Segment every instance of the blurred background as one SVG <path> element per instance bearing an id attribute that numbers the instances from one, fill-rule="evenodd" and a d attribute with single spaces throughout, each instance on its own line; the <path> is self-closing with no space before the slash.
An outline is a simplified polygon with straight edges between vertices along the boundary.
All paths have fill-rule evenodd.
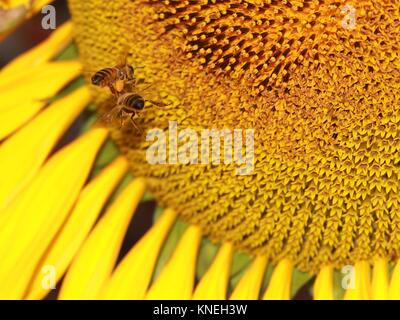
<path id="1" fill-rule="evenodd" d="M 47 37 L 53 30 L 45 30 L 41 28 L 41 20 L 43 16 L 39 13 L 31 19 L 26 22 L 14 32 L 4 40 L 0 42 L 0 67 L 2 67 L 15 57 L 17 55 L 33 47 Z M 69 19 L 69 14 L 66 0 L 56 0 L 53 4 L 56 9 L 57 26 L 61 25 L 64 22 Z"/>

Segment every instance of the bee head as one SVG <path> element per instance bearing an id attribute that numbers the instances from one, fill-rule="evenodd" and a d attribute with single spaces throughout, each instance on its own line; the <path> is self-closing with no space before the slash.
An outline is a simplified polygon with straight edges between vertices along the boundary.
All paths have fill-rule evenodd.
<path id="1" fill-rule="evenodd" d="M 101 82 L 103 78 L 102 77 L 102 76 L 96 73 L 96 74 L 93 75 L 91 79 L 92 84 L 95 85 L 100 85 Z"/>
<path id="2" fill-rule="evenodd" d="M 117 75 L 118 80 L 126 80 L 126 75 L 124 70 L 118 70 Z"/>
<path id="3" fill-rule="evenodd" d="M 128 80 L 133 80 L 134 78 L 134 69 L 131 65 L 127 65 L 126 68 L 126 72 Z"/>

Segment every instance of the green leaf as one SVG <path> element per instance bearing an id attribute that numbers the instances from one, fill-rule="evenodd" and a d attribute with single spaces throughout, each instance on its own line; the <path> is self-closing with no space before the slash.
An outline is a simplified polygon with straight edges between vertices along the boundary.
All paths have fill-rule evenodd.
<path id="1" fill-rule="evenodd" d="M 155 211 L 153 215 L 153 224 L 160 218 L 164 210 L 163 208 L 157 205 Z"/>
<path id="2" fill-rule="evenodd" d="M 235 288 L 237 284 L 251 262 L 251 258 L 247 254 L 239 252 L 235 252 L 233 257 L 232 264 L 230 279 L 230 287 L 232 292 L 234 288 Z"/>
<path id="3" fill-rule="evenodd" d="M 55 59 L 59 61 L 76 59 L 79 57 L 77 48 L 75 44 L 76 43 L 72 43 L 66 47 L 58 56 L 58 57 Z"/>
<path id="4" fill-rule="evenodd" d="M 337 300 L 342 300 L 344 296 L 345 292 L 345 291 L 342 287 L 342 282 L 344 274 L 341 273 L 341 270 L 335 270 L 333 274 L 333 281 L 334 299 Z"/>
<path id="5" fill-rule="evenodd" d="M 155 199 L 153 194 L 149 192 L 145 192 L 145 193 L 142 200 L 143 202 L 148 201 L 156 200 Z"/>
<path id="6" fill-rule="evenodd" d="M 274 266 L 272 264 L 268 264 L 265 271 L 263 282 L 261 287 L 261 291 L 260 294 L 262 295 L 265 291 L 266 290 L 273 272 L 274 270 Z"/>
<path id="7" fill-rule="evenodd" d="M 198 279 L 201 279 L 210 266 L 214 258 L 217 253 L 219 246 L 214 244 L 207 238 L 203 238 L 201 244 L 199 252 L 197 264 L 196 275 Z"/>
<path id="8" fill-rule="evenodd" d="M 291 297 L 294 297 L 302 287 L 308 283 L 313 276 L 313 275 L 308 273 L 302 272 L 296 269 L 294 269 L 292 277 L 292 288 Z"/>

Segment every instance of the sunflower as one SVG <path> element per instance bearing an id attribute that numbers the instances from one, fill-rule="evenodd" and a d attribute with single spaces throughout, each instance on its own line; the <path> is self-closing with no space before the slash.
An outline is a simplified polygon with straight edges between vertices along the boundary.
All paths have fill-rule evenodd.
<path id="1" fill-rule="evenodd" d="M 400 54 L 399 43 L 400 4 L 394 1 L 323 1 L 225 0 L 161 1 L 149 0 L 87 1 L 69 0 L 72 21 L 60 26 L 41 44 L 16 58 L 0 71 L 0 257 L 0 299 L 42 299 L 57 287 L 57 299 L 292 299 L 300 289 L 311 290 L 314 299 L 400 299 L 400 241 L 398 133 L 400 85 Z M 148 108 L 137 121 L 143 131 L 161 127 L 167 132 L 169 120 L 176 121 L 182 127 L 196 130 L 219 128 L 255 128 L 255 154 L 254 173 L 237 177 L 234 166 L 213 164 L 203 165 L 164 164 L 152 165 L 145 160 L 149 143 L 144 136 L 124 127 L 98 125 L 94 118 L 113 109 L 116 101 L 107 89 L 90 86 L 89 75 L 102 68 L 115 65 L 123 55 L 137 70 L 137 76 L 152 85 L 146 94 L 165 103 L 165 108 Z M 0 23 L 0 40 L 50 1 L 10 1 L 0 1 L 0 15 L 8 18 Z M 159 205 L 150 228 L 123 254 L 122 247 L 131 222 L 141 203 L 153 195 Z M 73 142 L 67 133 L 72 126 L 78 127 Z"/>

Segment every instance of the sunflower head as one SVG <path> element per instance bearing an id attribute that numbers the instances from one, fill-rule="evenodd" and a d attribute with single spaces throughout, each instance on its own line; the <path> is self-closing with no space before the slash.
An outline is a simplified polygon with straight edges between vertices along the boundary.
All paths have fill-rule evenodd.
<path id="1" fill-rule="evenodd" d="M 70 1 L 80 53 L 87 69 L 93 70 L 110 65 L 128 48 L 130 64 L 143 67 L 137 74 L 154 85 L 151 91 L 170 105 L 164 110 L 149 110 L 140 121 L 143 128 L 161 128 L 167 130 L 169 120 L 175 120 L 182 128 L 255 128 L 255 167 L 252 176 L 235 176 L 233 166 L 215 165 L 151 165 L 146 162 L 145 152 L 150 144 L 127 129 L 113 128 L 113 137 L 129 159 L 131 168 L 136 175 L 147 177 L 152 190 L 163 204 L 173 207 L 188 221 L 199 225 L 215 241 L 232 241 L 235 247 L 252 254 L 264 253 L 273 260 L 288 257 L 305 271 L 316 271 L 324 264 L 334 262 L 337 266 L 378 256 L 395 256 L 399 249 L 398 232 L 399 148 L 397 124 L 400 120 L 399 107 L 399 3 L 367 0 L 351 3 L 345 1 L 156 1 L 148 0 L 103 2 L 95 0 L 84 1 Z M 111 107 L 104 92 L 95 91 L 103 111 Z M 349 13 L 355 15 L 355 25 L 348 27 Z"/>
<path id="2" fill-rule="evenodd" d="M 372 299 L 400 298 L 400 263 L 392 267 L 399 255 L 398 174 L 398 136 L 399 50 L 397 44 L 400 6 L 392 1 L 363 1 L 355 3 L 342 1 L 206 0 L 175 1 L 123 0 L 110 2 L 69 0 L 74 20 L 61 26 L 42 43 L 17 58 L 0 70 L 0 255 L 3 259 L 0 270 L 0 299 L 41 298 L 60 285 L 58 299 L 258 299 L 289 299 L 317 272 L 312 293 L 315 299 L 340 298 L 346 289 L 344 299 Z M 202 138 L 203 131 L 224 130 L 224 149 L 217 141 L 217 155 L 232 158 L 214 161 L 214 155 L 197 149 L 193 160 L 174 148 L 182 142 L 176 126 Z M 22 9 L 20 19 L 0 20 L 0 38 L 7 36 L 18 23 L 37 11 L 51 0 L 0 0 L 0 18 Z M 125 155 L 113 158 L 118 152 L 106 140 L 110 130 L 95 124 L 95 110 L 87 105 L 97 99 L 100 113 L 110 120 L 114 110 L 125 113 L 139 112 L 137 132 L 129 126 L 110 124 L 111 134 Z M 151 227 L 134 243 L 128 243 L 132 231 L 139 231 L 138 221 L 146 216 L 137 207 L 149 200 L 148 187 L 166 210 L 156 210 Z M 153 165 L 149 157 L 151 128 L 164 132 L 168 164 Z M 247 149 L 249 132 L 254 133 L 254 167 L 245 175 L 238 168 L 243 162 L 243 149 L 236 150 L 236 137 L 243 138 L 242 129 L 251 129 L 245 133 Z M 81 62 L 70 59 L 77 57 L 74 44 L 58 55 L 72 40 L 73 26 L 85 73 L 94 86 L 84 85 Z M 111 86 L 94 75 L 95 71 L 110 66 L 117 82 Z M 76 139 L 70 143 L 61 138 L 73 122 L 71 131 L 76 132 Z M 228 134 L 236 130 L 234 151 Z M 205 234 L 219 245 L 210 244 Z M 201 164 L 206 156 L 211 164 Z"/>

